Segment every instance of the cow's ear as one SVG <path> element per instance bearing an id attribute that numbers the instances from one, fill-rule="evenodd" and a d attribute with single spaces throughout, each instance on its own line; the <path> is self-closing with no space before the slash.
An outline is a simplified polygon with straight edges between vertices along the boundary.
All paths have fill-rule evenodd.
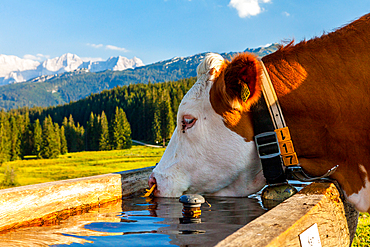
<path id="1" fill-rule="evenodd" d="M 252 105 L 257 102 L 261 94 L 261 86 L 260 82 L 261 72 L 261 67 L 260 63 L 255 55 L 247 53 L 243 53 L 236 56 L 226 68 L 224 72 L 224 76 L 225 90 L 230 102 L 232 107 L 235 108 L 241 107 L 245 110 L 249 110 Z"/>

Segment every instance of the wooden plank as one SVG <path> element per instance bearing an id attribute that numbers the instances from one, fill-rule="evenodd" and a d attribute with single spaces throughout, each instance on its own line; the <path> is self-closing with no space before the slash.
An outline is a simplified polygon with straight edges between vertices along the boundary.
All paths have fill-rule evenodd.
<path id="1" fill-rule="evenodd" d="M 53 182 L 17 187 L 8 189 L 0 190 L 0 231 L 12 229 L 24 226 L 41 225 L 49 224 L 69 216 L 77 211 L 85 211 L 98 205 L 120 199 L 147 187 L 147 179 L 154 167 L 150 167 L 130 171 L 103 175 Z"/>
<path id="2" fill-rule="evenodd" d="M 354 210 L 352 206 L 347 203 L 343 204 L 340 194 L 334 184 L 330 183 L 313 183 L 302 190 L 297 194 L 293 196 L 258 218 L 248 224 L 233 234 L 221 241 L 217 246 L 239 246 L 270 247 L 293 246 L 302 247 L 298 236 L 316 223 L 318 225 L 318 229 L 322 246 L 328 247 L 349 246 L 357 224 L 358 212 Z"/>

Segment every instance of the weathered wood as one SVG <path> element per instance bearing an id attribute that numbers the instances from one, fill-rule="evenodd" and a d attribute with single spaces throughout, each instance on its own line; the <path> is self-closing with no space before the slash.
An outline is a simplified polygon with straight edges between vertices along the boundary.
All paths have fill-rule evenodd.
<path id="1" fill-rule="evenodd" d="M 276 207 L 248 224 L 233 234 L 221 241 L 217 246 L 245 246 L 262 247 L 301 246 L 299 238 L 299 235 L 317 222 L 322 246 L 328 247 L 349 246 L 357 224 L 358 212 L 348 205 L 344 206 L 339 192 L 333 183 L 313 183 L 302 190 Z"/>
<path id="2" fill-rule="evenodd" d="M 152 167 L 140 169 L 117 173 L 53 182 L 24 186 L 8 189 L 0 190 L 0 231 L 7 230 L 24 226 L 38 225 L 42 225 L 51 223 L 75 213 L 75 211 L 85 211 L 95 206 L 120 199 L 131 194 L 135 193 L 141 189 L 147 187 L 147 179 L 153 168 Z"/>

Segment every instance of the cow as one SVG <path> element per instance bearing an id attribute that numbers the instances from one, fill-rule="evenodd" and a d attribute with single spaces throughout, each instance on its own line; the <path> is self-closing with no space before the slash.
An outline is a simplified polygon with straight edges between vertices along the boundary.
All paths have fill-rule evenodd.
<path id="1" fill-rule="evenodd" d="M 296 44 L 291 43 L 282 46 L 275 52 L 262 58 L 264 64 L 274 87 L 301 166 L 306 173 L 312 176 L 320 176 L 333 167 L 338 166 L 337 170 L 329 177 L 338 182 L 346 197 L 359 211 L 370 212 L 370 61 L 370 14 L 368 14 L 333 32 Z M 185 193 L 197 193 L 218 196 L 244 197 L 260 190 L 266 183 L 262 170 L 261 163 L 255 147 L 252 109 L 261 96 L 261 63 L 254 54 L 242 53 L 228 61 L 218 54 L 209 53 L 197 67 L 197 81 L 184 97 L 179 106 L 177 118 L 177 126 L 163 156 L 149 177 L 149 185 L 157 184 L 154 195 L 160 197 L 178 197 Z M 241 99 L 241 91 L 246 85 L 251 93 L 246 101 Z"/>

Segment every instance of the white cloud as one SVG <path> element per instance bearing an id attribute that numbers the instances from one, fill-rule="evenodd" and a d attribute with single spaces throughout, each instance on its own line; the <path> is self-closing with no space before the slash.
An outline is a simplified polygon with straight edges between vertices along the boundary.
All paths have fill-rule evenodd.
<path id="1" fill-rule="evenodd" d="M 95 48 L 102 48 L 104 47 L 109 50 L 114 50 L 124 52 L 128 52 L 128 50 L 124 48 L 119 47 L 111 45 L 95 44 L 93 44 L 87 43 L 87 45 L 92 47 Z"/>
<path id="2" fill-rule="evenodd" d="M 124 52 L 128 52 L 128 50 L 124 48 L 119 47 L 111 45 L 106 45 L 106 49 L 115 50 Z"/>
<path id="3" fill-rule="evenodd" d="M 103 44 L 92 44 L 88 43 L 87 45 L 92 47 L 95 48 L 99 48 L 103 47 Z"/>
<path id="4" fill-rule="evenodd" d="M 43 61 L 50 58 L 50 56 L 49 55 L 37 54 L 35 55 L 27 54 L 23 56 L 24 59 L 28 59 L 36 61 Z"/>
<path id="5" fill-rule="evenodd" d="M 230 0 L 229 6 L 236 9 L 238 12 L 239 17 L 243 18 L 260 14 L 263 10 L 264 9 L 260 7 L 260 3 L 267 3 L 272 1 L 270 0 Z"/>
<path id="6" fill-rule="evenodd" d="M 287 17 L 291 16 L 289 15 L 291 14 L 285 11 L 284 13 L 283 11 L 283 15 L 285 15 Z"/>

